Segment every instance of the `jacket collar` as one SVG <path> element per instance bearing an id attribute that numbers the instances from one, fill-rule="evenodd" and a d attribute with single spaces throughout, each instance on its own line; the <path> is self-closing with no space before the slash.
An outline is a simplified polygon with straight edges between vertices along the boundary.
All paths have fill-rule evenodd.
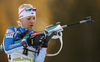
<path id="1" fill-rule="evenodd" d="M 36 30 L 35 32 L 32 28 L 32 30 L 28 30 L 25 28 L 24 28 L 21 26 L 19 26 L 19 27 L 22 32 L 26 31 L 27 30 L 28 34 L 29 33 L 36 32 Z"/>

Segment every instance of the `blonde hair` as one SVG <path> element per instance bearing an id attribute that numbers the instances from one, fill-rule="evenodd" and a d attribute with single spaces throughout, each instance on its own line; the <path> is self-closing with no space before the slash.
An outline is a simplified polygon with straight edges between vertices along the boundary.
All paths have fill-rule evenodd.
<path id="1" fill-rule="evenodd" d="M 23 4 L 18 8 L 20 9 L 28 7 L 34 7 L 30 4 Z M 18 22 L 18 26 L 21 26 L 21 23 L 18 19 L 17 24 Z"/>

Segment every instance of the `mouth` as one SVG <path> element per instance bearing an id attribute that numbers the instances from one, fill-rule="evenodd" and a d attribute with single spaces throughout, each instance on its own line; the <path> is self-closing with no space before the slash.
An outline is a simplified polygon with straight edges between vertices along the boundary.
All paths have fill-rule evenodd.
<path id="1" fill-rule="evenodd" d="M 30 25 L 32 27 L 35 25 Z"/>

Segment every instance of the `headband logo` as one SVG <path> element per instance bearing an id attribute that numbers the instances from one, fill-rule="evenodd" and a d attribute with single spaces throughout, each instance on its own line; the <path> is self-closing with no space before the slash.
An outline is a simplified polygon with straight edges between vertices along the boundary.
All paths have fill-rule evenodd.
<path id="1" fill-rule="evenodd" d="M 30 14 L 35 14 L 33 12 Z"/>
<path id="2" fill-rule="evenodd" d="M 23 16 L 22 14 L 19 18 L 23 17 Z"/>

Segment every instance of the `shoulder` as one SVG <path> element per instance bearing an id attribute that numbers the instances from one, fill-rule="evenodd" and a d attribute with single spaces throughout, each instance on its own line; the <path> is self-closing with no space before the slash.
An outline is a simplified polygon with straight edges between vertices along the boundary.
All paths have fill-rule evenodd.
<path id="1" fill-rule="evenodd" d="M 8 28 L 6 32 L 7 33 L 14 33 L 15 32 L 15 28 L 17 27 L 12 26 Z"/>
<path id="2" fill-rule="evenodd" d="M 34 33 L 38 31 L 35 31 L 33 30 Z"/>
<path id="3" fill-rule="evenodd" d="M 15 27 L 14 26 L 10 26 L 10 27 L 7 28 L 9 29 L 14 29 Z"/>

